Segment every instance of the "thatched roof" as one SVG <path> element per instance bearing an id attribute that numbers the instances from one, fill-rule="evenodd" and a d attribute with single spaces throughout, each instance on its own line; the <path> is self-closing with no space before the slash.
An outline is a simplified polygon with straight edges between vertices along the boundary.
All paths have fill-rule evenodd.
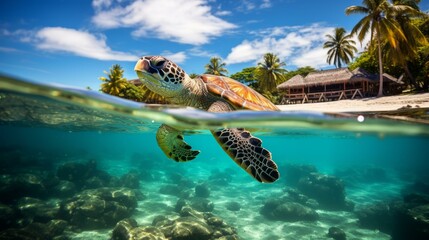
<path id="1" fill-rule="evenodd" d="M 277 86 L 278 89 L 286 88 L 294 86 L 303 86 L 304 84 L 304 77 L 301 75 L 295 75 L 295 76 L 288 80 Z"/>
<path id="2" fill-rule="evenodd" d="M 336 69 L 328 70 L 314 72 L 310 73 L 304 78 L 306 85 L 327 85 L 331 84 L 342 83 L 348 81 L 353 75 L 349 69 L 347 68 L 340 68 Z"/>
<path id="3" fill-rule="evenodd" d="M 337 68 L 339 69 L 324 70 L 310 73 L 305 77 L 300 76 L 302 75 L 297 75 L 285 82 L 277 86 L 278 89 L 299 88 L 304 87 L 324 85 L 339 84 L 343 83 L 352 82 L 370 81 L 372 82 L 378 79 L 377 75 L 368 73 L 367 71 L 361 68 L 357 68 L 351 72 L 348 68 Z M 399 80 L 388 74 L 383 74 L 385 81 L 392 81 L 399 84 L 403 82 Z"/>

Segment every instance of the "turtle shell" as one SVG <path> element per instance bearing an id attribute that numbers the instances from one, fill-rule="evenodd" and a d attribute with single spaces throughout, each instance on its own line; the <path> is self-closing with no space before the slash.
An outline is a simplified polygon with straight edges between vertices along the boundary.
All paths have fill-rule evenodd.
<path id="1" fill-rule="evenodd" d="M 215 95 L 217 95 L 227 100 L 236 107 L 241 108 L 259 111 L 278 111 L 279 109 L 273 103 L 263 96 L 251 88 L 237 81 L 227 77 L 221 76 L 211 75 L 205 74 L 200 76 L 202 80 L 206 85 L 209 92 Z"/>

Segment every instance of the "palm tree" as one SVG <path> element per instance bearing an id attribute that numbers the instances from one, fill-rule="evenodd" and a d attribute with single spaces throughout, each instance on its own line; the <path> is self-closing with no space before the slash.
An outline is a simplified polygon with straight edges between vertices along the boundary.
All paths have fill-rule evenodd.
<path id="1" fill-rule="evenodd" d="M 401 5 L 406 5 L 411 8 L 402 9 L 399 13 L 394 16 L 400 28 L 404 34 L 405 38 L 399 40 L 396 48 L 392 47 L 386 40 L 382 44 L 383 52 L 385 52 L 385 61 L 388 61 L 395 65 L 401 66 L 410 80 L 411 85 L 415 87 L 417 86 L 415 79 L 410 70 L 408 66 L 408 62 L 418 57 L 418 51 L 420 47 L 425 45 L 427 42 L 426 38 L 417 25 L 413 23 L 413 19 L 416 19 L 417 17 L 424 16 L 420 11 L 418 4 L 421 0 L 393 0 L 394 6 Z"/>
<path id="2" fill-rule="evenodd" d="M 370 34 L 370 47 L 374 46 L 374 37 L 376 37 L 376 44 L 378 47 L 379 75 L 379 86 L 378 97 L 383 96 L 383 67 L 381 45 L 382 38 L 389 43 L 395 49 L 398 44 L 398 40 L 404 39 L 405 37 L 397 22 L 393 17 L 398 10 L 411 7 L 403 5 L 397 5 L 393 6 L 388 0 L 363 0 L 363 6 L 350 6 L 345 11 L 347 15 L 358 13 L 365 14 L 365 15 L 355 26 L 352 31 L 352 35 L 356 33 L 360 42 L 362 42 L 369 32 Z"/>
<path id="3" fill-rule="evenodd" d="M 259 62 L 257 67 L 255 71 L 256 78 L 258 79 L 260 88 L 263 92 L 266 91 L 271 92 L 276 90 L 276 86 L 282 82 L 286 80 L 285 75 L 284 75 L 287 71 L 281 67 L 287 66 L 284 62 L 281 62 L 279 58 L 275 54 L 271 53 L 266 53 L 263 58 L 264 58 L 262 62 Z"/>
<path id="4" fill-rule="evenodd" d="M 221 76 L 225 76 L 228 72 L 226 68 L 225 69 L 226 63 L 222 62 L 222 59 L 218 57 L 213 57 L 211 58 L 209 63 L 205 65 L 206 72 L 204 73 L 209 74 L 211 74 Z"/>
<path id="5" fill-rule="evenodd" d="M 351 40 L 352 36 L 350 34 L 346 35 L 346 30 L 343 28 L 335 28 L 333 36 L 329 34 L 325 36 L 329 39 L 324 44 L 323 48 L 329 48 L 328 53 L 327 61 L 330 65 L 333 59 L 334 64 L 337 68 L 341 68 L 343 62 L 346 64 L 350 63 L 351 59 L 353 59 L 355 51 L 357 53 L 357 49 L 354 45 L 356 44 L 354 40 Z"/>
<path id="6" fill-rule="evenodd" d="M 109 78 L 103 77 L 98 78 L 103 82 L 101 85 L 101 91 L 108 94 L 118 96 L 120 95 L 122 90 L 126 88 L 128 83 L 126 79 L 122 76 L 124 71 L 119 64 L 114 64 L 110 69 L 110 73 L 109 73 L 105 71 L 104 72 L 108 77 Z"/>

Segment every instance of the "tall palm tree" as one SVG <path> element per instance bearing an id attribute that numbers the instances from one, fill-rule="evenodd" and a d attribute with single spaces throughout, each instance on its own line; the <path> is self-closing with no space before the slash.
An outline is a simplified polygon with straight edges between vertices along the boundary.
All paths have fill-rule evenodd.
<path id="1" fill-rule="evenodd" d="M 369 32 L 370 34 L 370 49 L 374 44 L 374 37 L 376 37 L 376 41 L 375 43 L 378 47 L 379 75 L 379 86 L 378 97 L 383 96 L 383 66 L 381 44 L 382 39 L 386 40 L 394 48 L 396 48 L 398 44 L 398 40 L 404 39 L 405 37 L 397 22 L 393 17 L 398 10 L 411 7 L 404 5 L 397 5 L 393 6 L 388 0 L 363 0 L 362 2 L 363 6 L 351 6 L 347 8 L 345 12 L 347 15 L 359 13 L 365 15 L 355 26 L 352 31 L 352 35 L 356 33 L 360 42 L 362 42 Z"/>
<path id="2" fill-rule="evenodd" d="M 330 65 L 333 59 L 334 65 L 338 68 L 342 68 L 342 61 L 346 64 L 350 63 L 351 59 L 353 59 L 355 51 L 357 53 L 357 49 L 354 45 L 356 44 L 354 40 L 350 39 L 353 37 L 350 34 L 346 35 L 346 30 L 343 28 L 334 28 L 334 35 L 329 34 L 325 36 L 329 39 L 324 44 L 323 48 L 329 48 L 328 53 L 327 61 Z"/>
<path id="3" fill-rule="evenodd" d="M 108 77 L 109 78 L 103 77 L 98 78 L 103 82 L 101 85 L 101 91 L 108 94 L 112 95 L 119 96 L 122 90 L 126 88 L 128 83 L 126 79 L 122 76 L 124 71 L 119 64 L 115 64 L 110 68 L 110 72 L 109 73 L 105 71 L 104 72 Z"/>
<path id="4" fill-rule="evenodd" d="M 276 86 L 280 83 L 286 80 L 285 75 L 286 71 L 283 67 L 287 65 L 279 60 L 278 56 L 273 53 L 266 53 L 263 58 L 263 61 L 258 63 L 258 65 L 255 71 L 256 76 L 259 82 L 259 86 L 262 91 L 267 91 L 271 92 L 276 90 Z"/>
<path id="5" fill-rule="evenodd" d="M 394 16 L 393 16 L 396 20 L 405 37 L 404 39 L 400 39 L 396 48 L 392 47 L 386 40 L 382 44 L 383 52 L 385 52 L 385 61 L 388 61 L 394 65 L 401 66 L 404 70 L 409 79 L 412 86 L 416 87 L 415 79 L 408 67 L 408 63 L 409 61 L 418 57 L 418 51 L 420 47 L 425 45 L 427 42 L 425 35 L 421 32 L 418 26 L 411 21 L 419 17 L 424 17 L 424 14 L 420 10 L 418 6 L 419 0 L 393 0 L 394 6 L 401 5 L 405 5 L 411 7 L 409 8 L 402 9 Z"/>
<path id="6" fill-rule="evenodd" d="M 219 57 L 213 57 L 211 58 L 209 63 L 205 65 L 206 72 L 204 73 L 209 74 L 211 74 L 220 76 L 224 76 L 229 73 L 228 72 L 226 68 L 226 63 L 222 62 L 222 59 Z"/>

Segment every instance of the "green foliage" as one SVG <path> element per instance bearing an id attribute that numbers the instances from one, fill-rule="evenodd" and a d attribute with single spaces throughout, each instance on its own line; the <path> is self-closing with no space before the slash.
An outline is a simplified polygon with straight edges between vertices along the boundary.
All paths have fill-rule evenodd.
<path id="1" fill-rule="evenodd" d="M 287 72 L 285 75 L 286 80 L 288 80 L 295 76 L 296 75 L 302 75 L 304 77 L 308 75 L 309 73 L 317 71 L 315 68 L 308 66 L 304 67 L 302 67 L 297 69 L 297 70 Z"/>
<path id="2" fill-rule="evenodd" d="M 104 82 L 101 85 L 101 91 L 108 94 L 135 101 L 149 103 L 166 103 L 166 99 L 161 96 L 152 92 L 146 87 L 143 85 L 137 86 L 132 83 L 127 81 L 127 79 L 123 77 L 124 70 L 122 69 L 120 65 L 116 64 L 111 67 L 111 68 L 109 73 L 104 71 L 108 76 L 108 78 L 104 77 L 100 77 L 100 80 Z"/>
<path id="3" fill-rule="evenodd" d="M 341 68 L 342 64 L 343 63 L 347 64 L 351 62 L 351 59 L 353 59 L 354 55 L 357 51 L 357 49 L 354 45 L 356 44 L 354 40 L 351 39 L 353 35 L 347 34 L 346 36 L 346 30 L 343 28 L 334 28 L 334 35 L 325 35 L 328 39 L 324 44 L 323 48 L 329 48 L 328 53 L 327 62 L 331 65 L 332 61 L 337 68 Z"/>
<path id="4" fill-rule="evenodd" d="M 123 76 L 124 69 L 123 71 L 122 67 L 118 64 L 116 64 L 111 67 L 110 72 L 108 72 L 104 71 L 104 72 L 108 77 L 109 78 L 103 77 L 98 78 L 103 82 L 101 85 L 101 91 L 108 94 L 116 96 L 119 96 L 122 90 L 126 87 L 127 81 Z"/>
<path id="5" fill-rule="evenodd" d="M 228 72 L 226 68 L 226 63 L 222 62 L 222 59 L 218 57 L 212 57 L 209 63 L 205 65 L 206 72 L 204 73 L 209 74 L 211 74 L 221 76 L 225 76 L 229 73 Z"/>
<path id="6" fill-rule="evenodd" d="M 255 71 L 256 67 L 250 67 L 242 69 L 242 71 L 230 75 L 230 79 L 231 78 L 240 82 L 246 85 L 255 87 L 256 85 L 257 79 L 256 81 Z"/>
<path id="7" fill-rule="evenodd" d="M 190 72 L 189 77 L 193 79 L 199 76 L 199 75 L 195 73 L 191 73 Z"/>
<path id="8" fill-rule="evenodd" d="M 287 71 L 283 67 L 287 65 L 279 60 L 278 56 L 272 53 L 266 53 L 263 58 L 264 58 L 262 62 L 259 62 L 255 72 L 256 79 L 258 80 L 259 86 L 259 90 L 263 92 L 272 92 L 276 91 L 277 85 L 286 80 L 284 75 Z"/>
<path id="9" fill-rule="evenodd" d="M 369 53 L 373 52 L 374 47 L 378 47 L 378 62 L 380 79 L 378 96 L 383 96 L 383 81 L 382 77 L 383 71 L 383 52 L 386 59 L 393 60 L 392 64 L 399 64 L 403 65 L 405 71 L 409 71 L 406 63 L 413 54 L 419 38 L 417 29 L 410 24 L 410 19 L 422 15 L 417 6 L 420 1 L 414 0 L 393 0 L 393 2 L 386 0 L 365 0 L 362 2 L 363 6 L 351 6 L 346 9 L 346 15 L 358 13 L 366 15 L 354 26 L 352 34 L 356 33 L 360 42 L 369 34 L 370 36 L 370 44 Z M 383 45 L 387 47 L 382 52 Z"/>

